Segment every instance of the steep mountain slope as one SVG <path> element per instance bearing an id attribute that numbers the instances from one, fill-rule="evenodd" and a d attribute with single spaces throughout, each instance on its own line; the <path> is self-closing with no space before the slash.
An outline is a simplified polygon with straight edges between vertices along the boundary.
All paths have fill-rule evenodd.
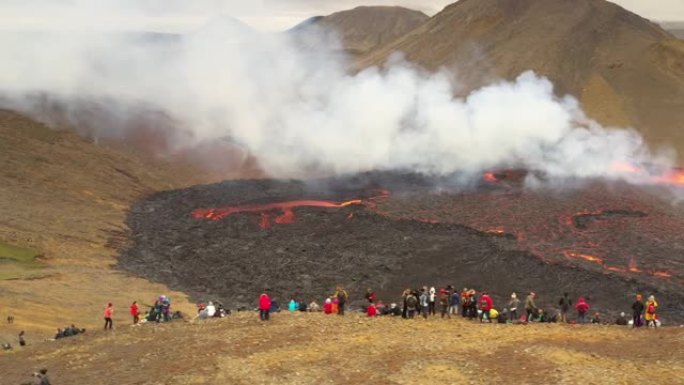
<path id="1" fill-rule="evenodd" d="M 361 6 L 353 9 L 339 12 L 326 16 L 319 16 L 308 19 L 291 30 L 297 34 L 319 34 L 325 31 L 334 31 L 342 41 L 342 47 L 350 53 L 359 54 L 364 53 L 402 36 L 424 23 L 429 17 L 421 12 L 400 7 L 378 6 Z"/>
<path id="2" fill-rule="evenodd" d="M 651 145 L 672 144 L 680 153 L 684 152 L 684 43 L 655 24 L 605 0 L 462 0 L 450 6 L 410 33 L 368 54 L 357 63 L 358 68 L 383 64 L 391 54 L 397 51 L 404 52 L 408 60 L 430 70 L 444 67 L 457 70 L 469 89 L 503 78 L 510 79 L 527 70 L 533 70 L 554 80 L 559 94 L 570 93 L 579 99 L 590 116 L 606 125 L 632 126 L 642 132 Z"/>
<path id="3" fill-rule="evenodd" d="M 107 244 L 125 242 L 126 229 L 124 219 L 130 203 L 152 192 L 223 179 L 226 175 L 213 175 L 200 169 L 193 162 L 152 159 L 123 146 L 111 144 L 96 144 L 69 131 L 57 131 L 15 113 L 0 110 L 0 247 L 33 250 L 40 254 L 37 262 L 18 266 L 0 258 L 0 272 L 12 271 L 12 275 L 0 276 L 0 307 L 3 317 L 12 314 L 25 329 L 49 329 L 76 321 L 74 315 L 81 311 L 95 316 L 106 302 L 111 301 L 122 307 L 134 298 L 150 299 L 168 290 L 161 286 L 110 271 L 108 266 L 114 263 L 114 252 Z M 88 317 L 84 324 L 99 322 L 99 317 Z M 182 303 L 180 294 L 176 294 L 177 304 Z"/>

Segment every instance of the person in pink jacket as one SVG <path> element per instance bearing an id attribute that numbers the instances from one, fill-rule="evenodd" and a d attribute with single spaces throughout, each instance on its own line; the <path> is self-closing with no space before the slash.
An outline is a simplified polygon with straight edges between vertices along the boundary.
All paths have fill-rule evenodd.
<path id="1" fill-rule="evenodd" d="M 259 302 L 260 319 L 263 321 L 268 321 L 270 317 L 271 300 L 266 291 L 265 289 L 264 292 L 260 295 Z"/>
<path id="2" fill-rule="evenodd" d="M 578 318 L 577 323 L 582 324 L 580 323 L 585 323 L 585 316 L 588 311 L 589 311 L 590 307 L 589 305 L 584 298 L 585 297 L 579 297 L 579 298 L 575 307 L 578 313 Z"/>
<path id="3" fill-rule="evenodd" d="M 114 309 L 113 310 L 113 305 L 112 303 L 108 303 L 108 304 L 104 311 L 104 317 L 105 321 L 104 328 L 106 331 L 107 329 L 111 330 L 113 326 L 112 318 Z"/>

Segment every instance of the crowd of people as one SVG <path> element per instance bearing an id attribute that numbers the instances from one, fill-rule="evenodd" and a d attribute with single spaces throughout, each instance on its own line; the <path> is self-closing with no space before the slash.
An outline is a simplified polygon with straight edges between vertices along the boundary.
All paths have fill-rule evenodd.
<path id="1" fill-rule="evenodd" d="M 657 312 L 658 304 L 653 294 L 644 301 L 642 294 L 637 294 L 632 305 L 632 319 L 628 319 L 623 311 L 613 322 L 605 320 L 599 312 L 590 313 L 589 298 L 581 296 L 575 301 L 570 298 L 569 293 L 564 293 L 558 301 L 558 305 L 549 310 L 543 309 L 537 305 L 537 294 L 533 292 L 528 293 L 523 302 L 516 293 L 512 293 L 509 300 L 497 309 L 491 296 L 485 290 L 480 293 L 473 289 L 456 290 L 451 285 L 438 289 L 426 286 L 420 289 L 407 289 L 402 293 L 400 305 L 392 302 L 389 306 L 379 300 L 373 289 L 368 289 L 364 296 L 367 302 L 364 311 L 369 317 L 382 316 L 393 316 L 411 319 L 418 317 L 426 318 L 438 315 L 442 318 L 450 318 L 455 315 L 485 323 L 525 323 L 536 322 L 585 324 L 583 323 L 606 324 L 657 327 L 661 325 Z M 320 311 L 326 314 L 344 315 L 349 296 L 343 288 L 337 287 L 333 294 L 325 299 L 321 308 L 315 301 L 309 303 L 293 298 L 288 302 L 287 311 L 313 312 Z M 258 305 L 261 321 L 268 321 L 271 313 L 280 311 L 279 303 L 269 296 L 268 289 L 260 295 Z M 574 309 L 576 316 L 573 320 L 568 315 Z"/>

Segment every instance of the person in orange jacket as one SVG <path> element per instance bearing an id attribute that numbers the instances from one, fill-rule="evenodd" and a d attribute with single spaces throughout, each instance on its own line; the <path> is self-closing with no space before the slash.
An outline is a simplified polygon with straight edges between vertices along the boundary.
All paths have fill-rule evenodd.
<path id="1" fill-rule="evenodd" d="M 110 331 L 113 327 L 113 322 L 112 320 L 114 308 L 112 303 L 108 303 L 108 304 L 104 311 L 104 317 L 105 321 L 104 328 L 105 330 L 109 329 Z"/>

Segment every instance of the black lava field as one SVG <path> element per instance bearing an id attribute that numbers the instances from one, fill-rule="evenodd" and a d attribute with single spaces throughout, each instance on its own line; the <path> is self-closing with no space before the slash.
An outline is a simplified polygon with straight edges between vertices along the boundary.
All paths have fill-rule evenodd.
<path id="1" fill-rule="evenodd" d="M 521 296 L 535 290 L 541 307 L 550 310 L 563 292 L 588 297 L 593 309 L 612 316 L 621 311 L 628 313 L 635 293 L 656 294 L 663 323 L 684 322 L 684 211 L 665 187 L 638 187 L 616 182 L 588 181 L 562 188 L 523 188 L 523 176 L 515 172 L 485 175 L 481 181 L 464 186 L 410 174 L 374 173 L 312 182 L 265 180 L 230 181 L 158 193 L 136 203 L 129 212 L 130 241 L 120 249 L 119 268 L 190 294 L 196 301 L 219 300 L 231 307 L 255 307 L 259 292 L 268 287 L 283 304 L 292 297 L 319 303 L 340 284 L 350 292 L 352 305 L 361 305 L 366 288 L 373 288 L 385 303 L 399 302 L 402 290 L 409 287 L 452 285 L 490 291 L 498 309 L 513 291 Z"/>

